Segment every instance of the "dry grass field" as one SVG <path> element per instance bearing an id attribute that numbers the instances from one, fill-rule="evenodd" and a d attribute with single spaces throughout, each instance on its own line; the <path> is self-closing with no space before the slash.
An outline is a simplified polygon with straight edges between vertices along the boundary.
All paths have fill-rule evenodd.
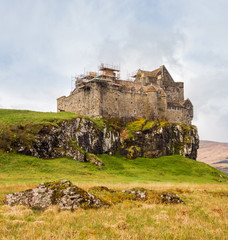
<path id="1" fill-rule="evenodd" d="M 227 185 L 209 184 L 211 185 L 177 184 L 170 184 L 105 184 L 108 188 L 115 189 L 128 189 L 134 187 L 142 187 L 159 191 L 171 191 L 178 194 L 185 202 L 185 204 L 170 205 L 164 204 L 157 204 L 152 202 L 132 201 L 125 201 L 113 204 L 110 208 L 96 209 L 98 210 L 90 209 L 86 210 L 80 209 L 73 212 L 67 211 L 58 211 L 57 207 L 51 207 L 43 212 L 35 211 L 23 206 L 15 206 L 11 207 L 6 205 L 0 205 L 0 239 L 55 239 L 141 239 L 218 239 L 227 239 L 228 233 L 228 190 Z M 0 187 L 0 194 L 8 192 L 24 190 L 34 185 L 8 185 Z M 77 185 L 87 190 L 95 184 L 82 184 L 74 182 Z"/>

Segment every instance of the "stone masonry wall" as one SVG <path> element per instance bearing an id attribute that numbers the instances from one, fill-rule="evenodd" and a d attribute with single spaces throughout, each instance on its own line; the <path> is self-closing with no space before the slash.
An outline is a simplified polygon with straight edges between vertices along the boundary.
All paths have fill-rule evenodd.
<path id="1" fill-rule="evenodd" d="M 165 90 L 167 97 L 167 101 L 170 102 L 176 102 L 183 101 L 184 99 L 184 92 L 183 83 L 181 82 L 163 82 L 163 86 L 161 87 Z"/>
<path id="2" fill-rule="evenodd" d="M 82 89 L 76 93 L 71 95 L 67 97 L 62 97 L 58 99 L 57 100 L 57 107 L 58 111 L 62 111 L 62 110 L 76 113 L 80 115 L 86 115 L 91 117 L 95 117 L 99 116 L 100 111 L 99 107 L 100 97 L 100 93 L 99 89 L 97 85 L 91 85 L 91 87 L 86 88 Z"/>
<path id="3" fill-rule="evenodd" d="M 90 117 L 106 117 L 113 118 L 117 117 L 127 120 L 142 118 L 149 120 L 165 119 L 171 122 L 182 122 L 187 124 L 191 124 L 191 114 L 188 109 L 176 110 L 167 110 L 167 101 L 169 98 L 165 95 L 160 94 L 155 90 L 144 92 L 143 88 L 141 84 L 136 84 L 133 82 L 124 82 L 122 87 L 111 85 L 105 82 L 97 82 L 80 89 L 76 92 L 67 97 L 62 97 L 57 100 L 58 104 L 57 105 L 58 111 L 66 111 L 73 112 L 80 115 L 86 115 Z M 177 98 L 181 98 L 181 91 L 174 87 L 175 82 L 170 82 L 168 87 L 174 100 Z"/>
<path id="4" fill-rule="evenodd" d="M 101 88 L 101 101 L 100 114 L 105 117 L 116 117 L 128 119 L 129 117 L 134 118 L 144 118 L 152 120 L 157 120 L 158 113 L 157 104 L 157 99 L 156 92 L 143 93 L 141 94 L 135 91 L 131 92 L 129 91 L 123 92 L 113 88 Z"/>

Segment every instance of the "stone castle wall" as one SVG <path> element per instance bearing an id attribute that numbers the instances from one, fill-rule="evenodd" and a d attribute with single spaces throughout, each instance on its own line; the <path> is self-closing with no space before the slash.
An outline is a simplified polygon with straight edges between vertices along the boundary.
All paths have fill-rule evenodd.
<path id="1" fill-rule="evenodd" d="M 166 96 L 161 96 L 155 91 L 144 92 L 136 89 L 132 89 L 132 83 L 126 83 L 126 86 L 120 89 L 117 87 L 103 83 L 94 83 L 89 86 L 91 87 L 83 88 L 75 93 L 74 93 L 67 97 L 62 97 L 58 99 L 58 111 L 62 110 L 76 113 L 80 115 L 86 115 L 90 117 L 106 117 L 113 118 L 117 117 L 126 119 L 126 120 L 134 118 L 144 118 L 150 120 L 166 119 L 167 120 L 174 123 L 178 123 L 182 122 L 187 124 L 191 124 L 191 115 L 187 109 L 183 108 L 167 109 L 167 101 Z"/>
<path id="2" fill-rule="evenodd" d="M 167 101 L 172 102 L 179 101 L 183 101 L 184 99 L 184 83 L 182 82 L 174 82 L 174 81 L 169 73 L 166 68 L 162 68 L 162 78 L 160 78 L 160 82 L 158 84 L 163 88 L 166 93 L 167 97 Z"/>
<path id="3" fill-rule="evenodd" d="M 67 97 L 62 97 L 57 100 L 57 105 L 58 111 L 67 111 L 76 113 L 80 115 L 86 115 L 90 117 L 115 117 L 128 119 L 135 118 L 144 118 L 152 120 L 157 120 L 158 116 L 165 117 L 166 109 L 166 102 L 164 97 L 158 97 L 155 91 L 146 93 L 138 91 L 135 89 L 124 88 L 120 89 L 114 86 L 109 85 L 105 83 L 94 83 L 88 88 L 82 88 L 79 92 L 74 93 Z"/>
<path id="4" fill-rule="evenodd" d="M 181 82 L 166 82 L 168 83 L 163 83 L 163 85 L 162 87 L 166 93 L 167 97 L 167 101 L 171 102 L 182 101 L 184 100 L 184 94 L 183 83 Z"/>
<path id="5" fill-rule="evenodd" d="M 80 115 L 86 115 L 92 117 L 96 117 L 100 116 L 100 105 L 98 104 L 100 101 L 100 92 L 98 86 L 95 85 L 90 88 L 85 88 L 82 90 L 75 93 L 72 93 L 70 96 L 66 97 L 62 97 L 57 99 L 57 107 L 58 111 L 65 111 L 72 112 L 76 113 Z"/>
<path id="6" fill-rule="evenodd" d="M 154 120 L 156 120 L 158 115 L 157 100 L 156 92 L 148 92 L 148 93 L 136 91 L 135 89 L 127 90 L 119 90 L 112 87 L 106 88 L 101 88 L 101 93 L 100 112 L 101 116 L 108 117 L 116 117 L 128 119 L 129 118 L 144 118 Z"/>

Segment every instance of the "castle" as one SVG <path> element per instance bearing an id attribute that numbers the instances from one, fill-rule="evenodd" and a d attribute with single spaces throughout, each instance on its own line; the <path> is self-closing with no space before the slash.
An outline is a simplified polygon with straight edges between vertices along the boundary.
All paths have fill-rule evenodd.
<path id="1" fill-rule="evenodd" d="M 90 72 L 87 74 L 81 75 L 75 78 L 75 88 L 68 97 L 63 96 L 57 99 L 57 111 L 67 111 L 96 118 L 100 117 L 117 118 L 121 118 L 127 121 L 140 118 L 144 118 L 148 120 L 154 120 L 165 119 L 170 122 L 175 123 L 180 123 L 191 124 L 193 117 L 193 105 L 189 99 L 185 100 L 184 97 L 184 86 L 183 82 L 175 82 L 164 65 L 153 71 L 146 71 L 139 69 L 132 77 L 132 81 L 128 80 L 120 80 L 119 74 L 120 70 L 117 67 L 101 64 L 98 72 Z"/>

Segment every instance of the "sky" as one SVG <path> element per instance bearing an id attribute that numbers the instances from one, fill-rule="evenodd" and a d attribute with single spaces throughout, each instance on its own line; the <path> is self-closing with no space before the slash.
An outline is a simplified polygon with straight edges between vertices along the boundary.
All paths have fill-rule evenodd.
<path id="1" fill-rule="evenodd" d="M 56 111 L 57 105 L 56 98 L 70 94 L 72 83 L 72 76 L 89 71 L 97 71 L 100 63 L 120 65 L 122 79 L 127 78 L 128 74 L 140 68 L 146 70 L 153 70 L 164 64 L 175 81 L 183 81 L 185 86 L 185 98 L 190 98 L 194 106 L 194 124 L 198 127 L 200 139 L 224 142 L 228 142 L 228 16 L 227 12 L 228 6 L 227 0 L 110 0 L 0 0 L 0 33 L 0 108 L 17 109 L 25 109 L 50 112 Z"/>

